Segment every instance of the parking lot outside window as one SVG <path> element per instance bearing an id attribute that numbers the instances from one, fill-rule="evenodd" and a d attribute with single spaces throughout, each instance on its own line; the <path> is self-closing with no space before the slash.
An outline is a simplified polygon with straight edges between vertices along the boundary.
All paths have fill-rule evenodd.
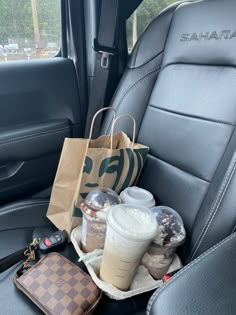
<path id="1" fill-rule="evenodd" d="M 3 62 L 15 60 L 26 60 L 44 58 L 48 58 L 56 55 L 60 49 L 61 31 L 60 0 L 0 0 L 0 18 L 1 22 L 0 29 L 0 62 Z"/>

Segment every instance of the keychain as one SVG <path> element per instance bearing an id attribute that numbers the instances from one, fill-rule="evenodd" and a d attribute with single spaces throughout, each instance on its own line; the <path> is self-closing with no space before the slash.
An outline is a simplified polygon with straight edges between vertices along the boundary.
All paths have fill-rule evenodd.
<path id="1" fill-rule="evenodd" d="M 20 276 L 28 270 L 31 266 L 34 261 L 35 263 L 36 257 L 36 250 L 37 250 L 40 239 L 39 238 L 35 238 L 32 242 L 24 252 L 25 257 L 27 257 L 20 268 L 17 272 L 17 276 L 19 277 Z"/>
<path id="2" fill-rule="evenodd" d="M 17 272 L 18 277 L 19 276 L 29 269 L 33 263 L 37 260 L 37 252 L 42 254 L 46 254 L 53 251 L 59 251 L 63 250 L 66 244 L 67 239 L 67 235 L 65 231 L 58 231 L 54 233 L 42 238 L 34 238 L 32 242 L 26 247 L 0 260 L 0 273 L 1 273 L 8 269 L 20 261 L 25 260 L 21 267 Z"/>

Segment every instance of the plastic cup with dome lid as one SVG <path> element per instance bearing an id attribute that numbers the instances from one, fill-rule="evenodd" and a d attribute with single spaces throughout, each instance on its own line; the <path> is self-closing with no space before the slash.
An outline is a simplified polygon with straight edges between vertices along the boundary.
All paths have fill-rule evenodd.
<path id="1" fill-rule="evenodd" d="M 164 206 L 159 206 L 151 209 L 156 219 L 159 228 L 159 232 L 149 247 L 147 252 L 143 258 L 143 265 L 147 267 L 152 276 L 156 279 L 160 279 L 168 270 L 173 260 L 177 247 L 181 245 L 185 241 L 186 233 L 182 219 L 178 213 L 170 207 Z"/>
<path id="2" fill-rule="evenodd" d="M 105 281 L 124 291 L 128 290 L 134 277 L 137 268 L 140 263 L 142 258 L 150 243 L 156 236 L 158 231 L 158 226 L 154 215 L 151 210 L 145 207 L 125 204 L 110 207 L 107 217 L 107 231 L 103 255 L 100 272 L 100 276 L 101 280 Z"/>
<path id="3" fill-rule="evenodd" d="M 121 200 L 117 193 L 111 189 L 103 187 L 102 188 L 96 189 L 90 192 L 84 200 L 80 207 L 83 213 L 82 226 L 82 250 L 85 252 L 90 252 L 96 249 L 103 249 L 105 240 L 106 230 L 107 225 L 106 222 L 107 211 L 109 210 L 111 206 L 116 205 L 121 203 Z"/>

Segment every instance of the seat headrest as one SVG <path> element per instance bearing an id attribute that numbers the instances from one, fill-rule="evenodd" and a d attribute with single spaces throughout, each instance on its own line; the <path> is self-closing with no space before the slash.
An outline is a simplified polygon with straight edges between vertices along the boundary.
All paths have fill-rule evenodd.
<path id="1" fill-rule="evenodd" d="M 236 64 L 236 0 L 202 0 L 204 1 L 188 2 L 184 3 L 178 6 L 173 16 L 166 44 L 163 62 L 163 66 L 174 63 L 185 63 L 235 66 Z"/>

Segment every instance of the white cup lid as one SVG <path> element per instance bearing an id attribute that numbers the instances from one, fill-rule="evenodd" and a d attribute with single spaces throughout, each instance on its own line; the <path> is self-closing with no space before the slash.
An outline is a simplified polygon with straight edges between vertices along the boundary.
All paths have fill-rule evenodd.
<path id="1" fill-rule="evenodd" d="M 108 211 L 107 217 L 107 221 L 111 228 L 115 230 L 120 236 L 137 241 L 151 240 L 155 238 L 158 232 L 158 225 L 154 215 L 151 210 L 145 207 L 141 206 L 135 206 L 127 204 L 122 204 L 120 205 L 112 206 Z"/>
<path id="2" fill-rule="evenodd" d="M 129 187 L 120 193 L 120 197 L 121 197 L 123 203 L 134 205 L 139 205 L 151 208 L 155 206 L 155 201 L 152 194 L 148 191 L 144 189 L 134 186 L 133 187 Z"/>

